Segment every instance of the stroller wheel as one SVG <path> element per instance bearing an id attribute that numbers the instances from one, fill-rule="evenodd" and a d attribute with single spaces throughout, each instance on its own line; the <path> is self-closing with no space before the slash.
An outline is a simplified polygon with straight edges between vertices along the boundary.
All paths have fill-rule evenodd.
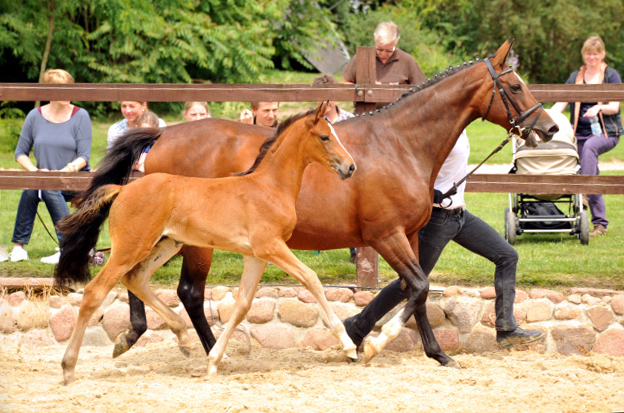
<path id="1" fill-rule="evenodd" d="M 586 210 L 584 210 L 579 214 L 578 225 L 578 236 L 582 245 L 589 245 L 589 227 L 588 214 Z"/>
<path id="2" fill-rule="evenodd" d="M 516 214 L 511 211 L 508 206 L 505 210 L 505 221 L 504 234 L 505 238 L 510 245 L 515 245 L 516 233 Z"/>

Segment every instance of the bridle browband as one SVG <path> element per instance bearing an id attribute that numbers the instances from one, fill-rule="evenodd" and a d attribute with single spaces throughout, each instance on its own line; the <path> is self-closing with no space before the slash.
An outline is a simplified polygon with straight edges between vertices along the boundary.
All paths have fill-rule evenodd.
<path id="1" fill-rule="evenodd" d="M 457 193 L 458 186 L 471 177 L 474 172 L 481 166 L 492 156 L 504 147 L 514 135 L 521 136 L 525 133 L 525 129 L 519 125 L 529 116 L 539 108 L 539 112 L 529 128 L 527 134 L 531 132 L 536 124 L 544 109 L 542 104 L 538 103 L 534 106 L 523 113 L 521 111 L 512 99 L 508 97 L 499 79 L 504 75 L 514 71 L 514 67 L 510 67 L 497 75 L 488 57 L 484 59 L 491 76 L 494 82 L 491 98 L 486 113 L 481 117 L 484 122 L 493 104 L 497 87 L 507 111 L 509 123 L 512 125 L 508 132 L 508 135 L 498 147 L 471 171 L 458 182 L 454 183 L 452 187 L 442 195 L 442 199 L 449 199 L 451 202 L 446 207 L 452 206 L 452 201 L 451 196 Z M 519 116 L 518 119 L 514 120 L 509 104 L 515 109 Z"/>

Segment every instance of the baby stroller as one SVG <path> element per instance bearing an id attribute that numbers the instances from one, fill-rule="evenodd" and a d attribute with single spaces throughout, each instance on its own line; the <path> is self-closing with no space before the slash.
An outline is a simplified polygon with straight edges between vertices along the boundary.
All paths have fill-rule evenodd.
<path id="1" fill-rule="evenodd" d="M 570 194 L 566 195 L 552 194 L 523 194 L 509 193 L 509 206 L 505 210 L 505 238 L 511 245 L 515 245 L 516 237 L 525 233 L 568 233 L 577 237 L 583 245 L 587 245 L 589 241 L 589 224 L 587 211 L 583 208 L 583 194 Z M 580 168 L 576 142 L 570 122 L 563 114 L 555 111 L 547 110 L 548 113 L 558 125 L 560 129 L 550 142 L 542 143 L 536 148 L 527 148 L 523 140 L 517 139 L 512 140 L 514 166 L 511 173 L 524 174 L 557 175 L 572 175 L 577 174 Z"/>

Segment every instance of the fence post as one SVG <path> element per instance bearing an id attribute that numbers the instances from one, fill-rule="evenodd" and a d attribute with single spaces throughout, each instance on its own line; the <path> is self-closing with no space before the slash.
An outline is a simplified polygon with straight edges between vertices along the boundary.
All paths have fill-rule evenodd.
<path id="1" fill-rule="evenodd" d="M 356 278 L 358 286 L 371 287 L 377 287 L 378 283 L 378 276 L 379 260 L 378 253 L 372 247 L 358 247 L 356 255 Z M 356 52 L 356 85 L 370 84 L 374 84 L 376 80 L 376 52 L 374 47 L 357 47 Z M 356 113 L 361 114 L 367 112 L 374 111 L 376 107 L 376 103 L 372 102 L 355 102 Z M 358 94 L 359 97 L 365 96 L 367 91 L 359 89 Z"/>

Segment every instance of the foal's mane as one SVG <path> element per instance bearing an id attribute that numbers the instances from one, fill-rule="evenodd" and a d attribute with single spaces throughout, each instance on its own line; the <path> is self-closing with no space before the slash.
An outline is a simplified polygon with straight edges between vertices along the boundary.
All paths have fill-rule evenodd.
<path id="1" fill-rule="evenodd" d="M 279 124 L 272 136 L 266 139 L 259 149 L 259 154 L 250 168 L 246 171 L 234 174 L 236 176 L 242 176 L 247 175 L 255 171 L 266 155 L 268 151 L 283 133 L 293 124 L 297 121 L 317 111 L 319 109 L 315 108 L 309 110 L 306 112 L 302 112 L 291 116 Z"/>

